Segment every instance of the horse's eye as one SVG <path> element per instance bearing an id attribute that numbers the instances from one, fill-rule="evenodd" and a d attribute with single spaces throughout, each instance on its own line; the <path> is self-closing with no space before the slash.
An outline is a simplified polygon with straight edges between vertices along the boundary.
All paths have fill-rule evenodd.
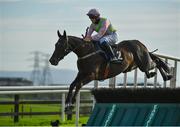
<path id="1" fill-rule="evenodd" d="M 64 47 L 65 46 L 68 44 L 64 43 Z"/>
<path id="2" fill-rule="evenodd" d="M 60 44 L 60 42 L 57 42 L 55 46 L 59 46 Z"/>

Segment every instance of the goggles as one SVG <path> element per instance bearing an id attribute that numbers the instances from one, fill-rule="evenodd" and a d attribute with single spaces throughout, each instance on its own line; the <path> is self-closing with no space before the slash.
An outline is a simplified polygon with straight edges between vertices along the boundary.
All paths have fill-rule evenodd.
<path id="1" fill-rule="evenodd" d="M 98 16 L 92 15 L 88 15 L 90 19 L 96 19 L 97 17 Z"/>

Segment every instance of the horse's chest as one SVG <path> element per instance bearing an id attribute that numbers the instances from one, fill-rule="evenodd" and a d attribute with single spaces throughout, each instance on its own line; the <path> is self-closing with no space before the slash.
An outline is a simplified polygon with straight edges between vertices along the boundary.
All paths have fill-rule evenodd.
<path id="1" fill-rule="evenodd" d="M 94 72 L 96 69 L 96 67 L 94 63 L 93 64 L 93 60 L 90 64 L 90 62 L 79 62 L 78 65 L 78 70 L 84 72 L 88 73 L 89 72 Z"/>

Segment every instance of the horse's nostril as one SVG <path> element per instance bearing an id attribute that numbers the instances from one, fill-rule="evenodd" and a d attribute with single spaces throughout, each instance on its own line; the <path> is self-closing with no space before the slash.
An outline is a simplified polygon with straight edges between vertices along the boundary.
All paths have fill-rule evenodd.
<path id="1" fill-rule="evenodd" d="M 50 59 L 49 62 L 53 65 L 57 65 L 58 63 L 59 62 L 55 59 Z"/>
<path id="2" fill-rule="evenodd" d="M 49 62 L 52 63 L 52 59 L 49 59 Z"/>
<path id="3" fill-rule="evenodd" d="M 53 66 L 55 64 L 55 60 L 51 59 L 49 61 Z"/>

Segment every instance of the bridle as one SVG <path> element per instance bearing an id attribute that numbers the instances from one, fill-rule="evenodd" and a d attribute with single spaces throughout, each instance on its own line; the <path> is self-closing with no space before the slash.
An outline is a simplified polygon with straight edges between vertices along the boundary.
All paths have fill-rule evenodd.
<path id="1" fill-rule="evenodd" d="M 69 39 L 70 38 L 66 37 L 66 48 L 64 50 L 66 55 L 72 51 L 72 48 L 70 44 L 69 43 Z"/>
<path id="2" fill-rule="evenodd" d="M 66 40 L 66 44 L 65 53 L 68 53 L 66 55 L 71 52 L 76 50 L 80 47 L 86 43 L 81 44 L 73 49 L 71 45 L 69 43 L 69 39 L 67 35 Z M 86 37 L 89 29 L 89 27 L 87 27 L 86 30 L 85 35 L 82 34 L 83 39 Z"/>
<path id="3" fill-rule="evenodd" d="M 64 42 L 66 46 L 64 49 L 64 54 L 62 60 L 64 57 L 65 56 L 71 52 L 73 51 L 73 52 L 80 48 L 82 46 L 86 44 L 87 43 L 83 43 L 78 46 L 74 48 L 69 44 L 69 39 L 67 35 L 65 42 Z"/>
<path id="4" fill-rule="evenodd" d="M 66 55 L 67 52 L 67 54 L 71 52 L 76 50 L 83 45 L 84 45 L 84 43 L 79 45 L 80 46 L 78 46 L 74 48 L 69 44 L 69 39 L 70 38 L 66 37 L 66 43 L 65 41 L 66 45 L 66 48 L 64 50 Z"/>

